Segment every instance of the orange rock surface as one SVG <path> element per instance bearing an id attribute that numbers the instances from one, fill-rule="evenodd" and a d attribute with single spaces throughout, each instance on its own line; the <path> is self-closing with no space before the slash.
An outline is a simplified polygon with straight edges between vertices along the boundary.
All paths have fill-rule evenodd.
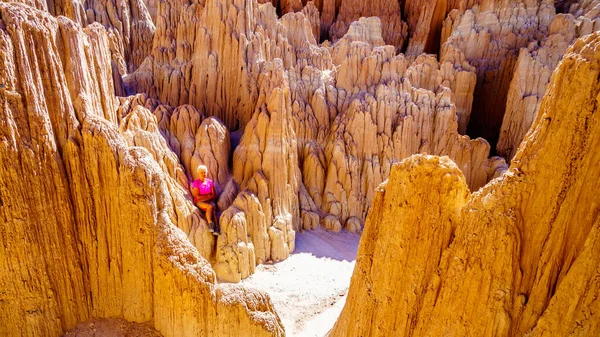
<path id="1" fill-rule="evenodd" d="M 146 323 L 165 336 L 189 336 L 203 334 L 238 337 L 241 331 L 248 336 L 284 335 L 283 328 L 266 294 L 237 286 L 217 285 L 215 275 L 209 264 L 190 243 L 184 232 L 175 226 L 181 199 L 176 158 L 167 149 L 165 140 L 158 136 L 156 118 L 140 105 L 127 111 L 117 110 L 119 102 L 114 95 L 108 37 L 104 27 L 94 23 L 83 30 L 65 17 L 54 18 L 47 13 L 20 4 L 0 3 L 0 70 L 0 83 L 5 84 L 0 93 L 2 128 L 0 183 L 0 195 L 2 202 L 0 241 L 0 283 L 2 291 L 0 306 L 0 335 L 58 336 L 79 323 L 92 318 L 118 317 L 131 322 Z M 28 43 L 36 43 L 39 48 L 29 48 Z"/>
<path id="2" fill-rule="evenodd" d="M 361 233 L 369 218 L 348 305 L 332 334 L 336 336 L 443 335 L 560 335 L 597 333 L 595 288 L 591 275 L 595 267 L 595 185 L 594 129 L 597 36 L 585 36 L 600 29 L 599 1 L 503 0 L 370 1 L 342 0 L 87 0 L 21 1 L 3 0 L 0 4 L 0 223 L 0 335 L 60 335 L 72 328 L 80 332 L 95 321 L 108 329 L 117 324 L 167 336 L 205 335 L 284 335 L 283 326 L 265 293 L 217 281 L 238 282 L 254 273 L 258 264 L 282 261 L 294 252 L 297 232 L 320 228 Z M 194 204 L 188 188 L 200 164 L 208 166 L 208 176 L 215 182 L 221 235 L 209 233 L 205 215 Z M 402 268 L 389 268 L 389 261 L 396 261 Z M 567 47 L 583 36 L 565 57 Z"/>
<path id="3" fill-rule="evenodd" d="M 578 39 L 568 51 L 553 76 L 533 126 L 505 174 L 475 193 L 469 193 L 464 177 L 454 164 L 446 158 L 415 155 L 394 166 L 389 179 L 378 188 L 362 239 L 346 305 L 330 336 L 426 336 L 450 334 L 465 336 L 545 336 L 596 335 L 600 333 L 597 312 L 600 307 L 597 273 L 600 267 L 600 220 L 597 200 L 600 154 L 597 150 L 600 140 L 598 109 L 600 62 L 600 33 L 595 33 Z"/>

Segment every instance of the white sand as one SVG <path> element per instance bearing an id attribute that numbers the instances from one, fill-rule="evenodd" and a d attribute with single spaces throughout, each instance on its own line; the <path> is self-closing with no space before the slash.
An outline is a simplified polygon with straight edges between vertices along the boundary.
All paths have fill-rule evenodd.
<path id="1" fill-rule="evenodd" d="M 287 336 L 308 337 L 322 337 L 331 329 L 344 305 L 353 269 L 360 236 L 352 233 L 331 233 L 320 229 L 313 231 L 307 231 L 296 236 L 296 250 L 288 259 L 276 264 L 258 266 L 255 274 L 240 283 L 244 285 L 264 290 L 270 295 L 273 303 L 286 329 Z"/>

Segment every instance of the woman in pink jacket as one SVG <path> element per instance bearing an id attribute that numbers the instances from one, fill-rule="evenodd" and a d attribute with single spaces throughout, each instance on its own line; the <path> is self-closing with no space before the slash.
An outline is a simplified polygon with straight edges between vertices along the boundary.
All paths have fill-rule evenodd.
<path id="1" fill-rule="evenodd" d="M 190 189 L 196 206 L 206 213 L 206 218 L 209 224 L 208 230 L 215 235 L 219 235 L 219 227 L 215 224 L 214 220 L 216 220 L 216 206 L 214 202 L 216 198 L 216 194 L 213 181 L 207 177 L 207 167 L 204 165 L 198 165 L 197 171 L 199 178 L 192 182 Z"/>

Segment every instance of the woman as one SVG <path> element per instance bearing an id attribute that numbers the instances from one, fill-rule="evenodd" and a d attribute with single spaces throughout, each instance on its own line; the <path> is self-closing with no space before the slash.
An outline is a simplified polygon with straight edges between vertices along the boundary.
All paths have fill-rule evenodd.
<path id="1" fill-rule="evenodd" d="M 216 199 L 216 195 L 213 181 L 207 177 L 207 167 L 204 165 L 198 165 L 197 171 L 199 178 L 192 182 L 190 189 L 196 206 L 206 213 L 206 218 L 209 224 L 208 229 L 211 232 L 215 235 L 219 235 L 219 228 L 214 221 L 216 217 L 216 207 L 213 201 Z"/>

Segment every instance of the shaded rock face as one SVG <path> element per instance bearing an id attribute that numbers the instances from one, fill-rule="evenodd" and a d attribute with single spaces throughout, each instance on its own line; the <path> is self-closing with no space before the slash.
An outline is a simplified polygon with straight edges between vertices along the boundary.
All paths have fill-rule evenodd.
<path id="1" fill-rule="evenodd" d="M 564 54 L 568 46 L 573 43 L 576 38 L 600 30 L 600 19 L 598 11 L 588 9 L 584 12 L 575 4 L 571 4 L 572 13 L 564 15 L 560 14 L 555 17 L 550 26 L 548 36 L 538 43 L 532 43 L 526 48 L 521 49 L 515 68 L 514 74 L 508 92 L 506 109 L 504 115 L 497 148 L 498 154 L 510 160 L 514 156 L 519 145 L 535 119 L 552 72 L 556 67 Z"/>
<path id="2" fill-rule="evenodd" d="M 83 29 L 65 17 L 54 18 L 47 13 L 21 4 L 1 2 L 0 7 L 0 82 L 5 85 L 0 91 L 1 136 L 0 151 L 0 197 L 1 202 L 0 244 L 0 334 L 15 336 L 56 336 L 89 319 L 116 317 L 132 322 L 144 323 L 164 336 L 194 336 L 198 335 L 239 336 L 241 330 L 247 336 L 284 335 L 283 328 L 266 294 L 235 286 L 218 286 L 211 266 L 176 225 L 195 222 L 184 211 L 191 208 L 191 202 L 182 184 L 185 178 L 177 160 L 159 133 L 160 125 L 156 116 L 150 113 L 151 102 L 138 98 L 137 106 L 130 101 L 119 102 L 114 94 L 109 35 L 100 24 L 92 24 Z"/>
<path id="3" fill-rule="evenodd" d="M 597 149 L 600 139 L 598 112 L 600 56 L 600 33 L 579 38 L 569 49 L 553 75 L 535 121 L 506 174 L 490 183 L 476 193 L 470 194 L 463 176 L 456 166 L 446 158 L 417 155 L 393 166 L 389 180 L 378 188 L 361 242 L 347 302 L 330 336 L 410 336 L 454 334 L 464 336 L 543 336 L 596 335 L 600 333 L 596 313 L 600 307 L 597 273 L 600 266 L 600 221 L 597 201 L 600 155 Z"/>
<path id="4" fill-rule="evenodd" d="M 442 32 L 442 42 L 441 59 L 454 58 L 454 53 L 458 51 L 466 61 L 476 68 L 477 82 L 473 104 L 474 113 L 469 120 L 468 134 L 482 137 L 496 144 L 505 108 L 508 89 L 520 48 L 526 47 L 530 41 L 543 39 L 546 35 L 555 13 L 553 1 L 504 1 L 500 2 L 485 2 L 481 5 L 460 13 L 456 11 L 448 15 L 444 27 L 452 33 Z"/>

